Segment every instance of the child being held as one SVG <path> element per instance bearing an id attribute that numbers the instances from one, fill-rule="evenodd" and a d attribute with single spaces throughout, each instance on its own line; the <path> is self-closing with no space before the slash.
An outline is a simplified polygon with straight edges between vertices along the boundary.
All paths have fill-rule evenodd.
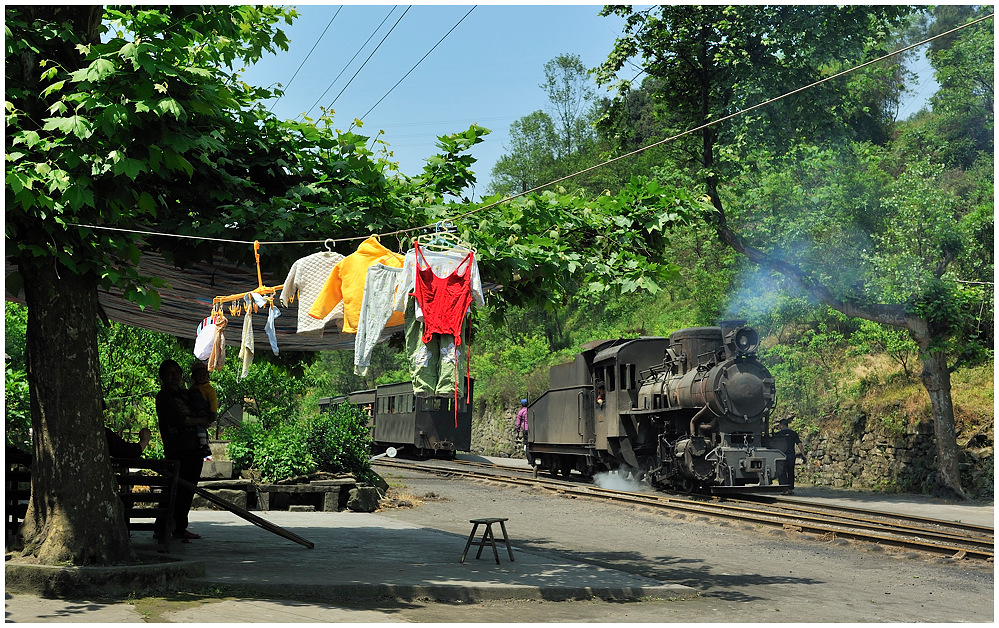
<path id="1" fill-rule="evenodd" d="M 209 372 L 206 364 L 196 360 L 192 365 L 191 372 L 190 404 L 193 416 L 207 416 L 210 420 L 214 421 L 218 406 L 216 391 L 209 380 Z M 206 427 L 198 426 L 197 429 L 200 449 L 203 457 L 208 458 L 212 453 L 208 443 L 208 433 Z"/>

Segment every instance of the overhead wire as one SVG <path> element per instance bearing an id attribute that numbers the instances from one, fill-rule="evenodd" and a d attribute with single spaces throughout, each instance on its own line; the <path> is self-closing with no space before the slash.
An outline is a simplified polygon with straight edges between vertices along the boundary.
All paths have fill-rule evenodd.
<path id="1" fill-rule="evenodd" d="M 361 119 L 365 118 L 375 108 L 404 80 L 441 44 L 473 11 L 477 5 L 474 5 L 457 23 L 452 26 L 438 42 L 418 61 L 371 107 L 362 115 L 357 118 Z M 354 127 L 352 122 L 351 128 Z"/>
<path id="2" fill-rule="evenodd" d="M 384 43 L 405 16 L 412 7 L 410 4 L 372 51 L 369 55 L 329 105 L 328 109 L 332 107 L 343 93 L 350 85 Z"/>
<path id="3" fill-rule="evenodd" d="M 362 70 L 384 43 L 405 16 L 412 7 L 410 4 L 403 13 L 397 20 L 376 46 L 347 83 L 341 90 L 331 103 L 330 108 L 349 86 Z"/>
<path id="4" fill-rule="evenodd" d="M 508 201 L 543 189 L 648 150 L 655 147 L 719 124 L 789 97 L 895 56 L 944 36 L 994 17 L 993 13 L 938 35 L 916 43 L 816 81 L 804 86 L 696 127 L 613 158 L 601 163 L 562 177 L 536 187 L 456 216 L 450 220 L 455 221 L 491 208 Z"/>
<path id="5" fill-rule="evenodd" d="M 343 68 L 324 91 L 303 115 L 303 117 L 307 117 L 310 112 L 318 105 L 333 86 L 339 79 L 351 64 L 364 49 L 370 41 L 381 28 L 397 7 L 393 6 L 379 24 L 371 33 L 362 45 L 358 49 L 351 58 L 344 66 Z"/>
<path id="6" fill-rule="evenodd" d="M 342 9 L 343 5 L 339 7 L 317 40 L 287 83 L 284 87 L 285 91 L 286 92 L 298 74 L 327 32 Z M 272 112 L 274 107 L 284 94 L 282 92 L 274 101 L 268 110 Z"/>
<path id="7" fill-rule="evenodd" d="M 444 219 L 453 222 L 570 179 L 693 133 L 745 114 L 778 101 L 898 55 L 994 17 L 994 12 L 924 40 L 847 69 L 799 88 L 672 136 L 613 158 L 603 162 L 511 196 L 503 198 L 478 208 Z M 77 224 L 72 226 L 147 235 L 162 236 L 242 244 L 252 244 L 256 241 L 246 241 L 154 232 L 85 224 Z M 363 240 L 371 236 L 355 236 L 342 238 L 329 238 L 320 240 L 272 241 L 257 241 L 263 245 L 336 243 Z M 435 223 L 377 234 L 382 237 L 399 235 L 431 228 L 439 221 Z"/>

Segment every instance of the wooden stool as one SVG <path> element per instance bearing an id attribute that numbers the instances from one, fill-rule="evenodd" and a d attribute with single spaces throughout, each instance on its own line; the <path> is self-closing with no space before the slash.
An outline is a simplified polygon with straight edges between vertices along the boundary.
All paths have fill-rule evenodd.
<path id="1" fill-rule="evenodd" d="M 500 564 L 499 557 L 496 546 L 496 540 L 492 530 L 492 524 L 499 522 L 503 535 L 502 542 L 506 545 L 511 562 L 514 562 L 514 558 L 505 527 L 505 522 L 509 518 L 482 518 L 469 520 L 474 524 L 460 560 L 463 563 L 469 548 L 472 544 L 480 546 L 476 555 L 476 559 L 480 558 L 484 546 L 488 545 L 492 547 L 496 563 Z M 475 535 L 480 524 L 485 526 L 481 539 L 475 541 Z"/>

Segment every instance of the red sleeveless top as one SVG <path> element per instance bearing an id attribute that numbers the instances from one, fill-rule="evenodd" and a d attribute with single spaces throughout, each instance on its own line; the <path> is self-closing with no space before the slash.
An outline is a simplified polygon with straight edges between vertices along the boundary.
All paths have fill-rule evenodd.
<path id="1" fill-rule="evenodd" d="M 424 332 L 421 340 L 425 343 L 430 341 L 433 333 L 448 334 L 453 335 L 456 346 L 461 344 L 461 328 L 466 313 L 472 301 L 471 286 L 471 267 L 474 255 L 471 251 L 458 265 L 452 273 L 445 277 L 438 277 L 433 271 L 426 259 L 418 242 L 415 242 L 416 271 L 414 295 L 422 308 L 424 320 Z"/>

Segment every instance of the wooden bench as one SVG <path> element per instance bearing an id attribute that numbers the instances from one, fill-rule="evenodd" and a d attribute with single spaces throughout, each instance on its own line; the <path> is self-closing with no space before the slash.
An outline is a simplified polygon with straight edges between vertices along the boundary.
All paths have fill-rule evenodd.
<path id="1" fill-rule="evenodd" d="M 128 531 L 155 531 L 155 521 L 161 518 L 165 521 L 172 521 L 179 474 L 179 462 L 172 460 L 157 460 L 112 458 L 111 461 L 118 487 L 119 495 L 124 506 L 124 514 Z M 166 532 L 157 539 L 158 551 L 168 553 L 171 534 Z M 152 475 L 142 471 L 153 471 Z"/>
<path id="2" fill-rule="evenodd" d="M 124 507 L 123 512 L 128 531 L 153 531 L 155 520 L 160 517 L 169 520 L 172 516 L 176 493 L 179 465 L 176 461 L 164 460 L 129 459 L 111 458 L 111 464 L 118 487 L 118 493 Z M 31 489 L 31 469 L 32 455 L 7 451 L 5 477 L 5 495 L 6 529 L 13 532 L 17 530 L 25 518 Z M 170 534 L 165 534 L 158 541 L 158 552 L 168 552 Z M 142 471 L 153 471 L 152 475 Z"/>
<path id="3" fill-rule="evenodd" d="M 492 530 L 492 526 L 495 522 L 500 524 L 503 536 L 502 542 L 506 545 L 511 562 L 514 562 L 514 558 L 505 527 L 505 522 L 509 518 L 480 518 L 469 520 L 474 524 L 460 560 L 463 563 L 467 554 L 469 547 L 473 545 L 479 546 L 475 559 L 479 559 L 484 547 L 488 545 L 492 547 L 496 563 L 500 564 L 499 557 L 496 546 L 496 540 Z M 475 540 L 475 536 L 479 525 L 485 526 L 481 539 Z"/>

